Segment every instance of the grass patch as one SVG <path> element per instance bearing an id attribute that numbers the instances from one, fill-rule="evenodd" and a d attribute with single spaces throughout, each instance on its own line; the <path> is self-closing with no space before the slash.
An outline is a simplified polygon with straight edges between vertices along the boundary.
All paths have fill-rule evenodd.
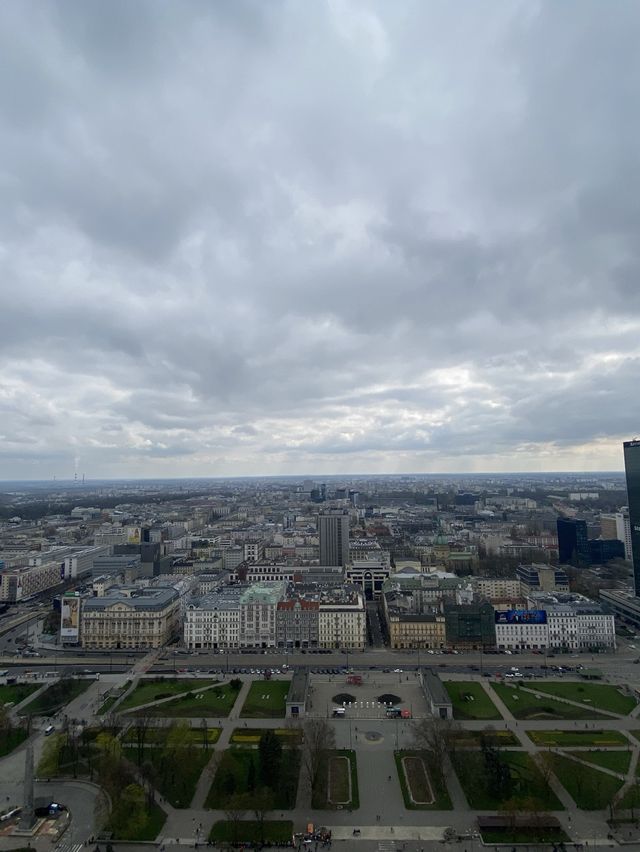
<path id="1" fill-rule="evenodd" d="M 520 746 L 521 744 L 517 736 L 510 730 L 496 730 L 491 727 L 483 731 L 459 730 L 455 736 L 455 746 L 461 748 L 473 748 L 480 747 L 483 739 L 493 746 L 499 747 L 514 746 Z"/>
<path id="2" fill-rule="evenodd" d="M 629 746 L 629 742 L 623 734 L 617 731 L 600 730 L 570 731 L 549 730 L 537 731 L 526 731 L 528 737 L 536 744 L 541 746 L 574 747 L 583 747 L 596 746 L 600 747 L 617 746 Z"/>
<path id="3" fill-rule="evenodd" d="M 216 809 L 223 809 L 230 798 L 237 794 L 253 793 L 249 788 L 252 771 L 257 789 L 258 785 L 258 756 L 253 749 L 232 747 L 224 751 L 218 764 L 214 778 L 205 803 L 205 808 Z M 274 808 L 283 810 L 295 808 L 300 766 L 300 755 L 298 750 L 293 748 L 283 748 L 282 753 L 282 761 L 279 782 L 272 790 Z M 255 768 L 250 771 L 250 764 Z"/>
<path id="4" fill-rule="evenodd" d="M 291 841 L 293 833 L 293 822 L 288 820 L 265 820 L 262 826 L 259 821 L 241 820 L 236 822 L 229 820 L 220 820 L 213 825 L 208 839 L 214 843 L 246 843 L 259 844 L 264 841 L 272 844 L 283 845 Z"/>
<path id="5" fill-rule="evenodd" d="M 484 844 L 500 844 L 504 843 L 513 844 L 530 844 L 545 843 L 547 844 L 565 842 L 569 842 L 571 838 L 560 828 L 555 829 L 553 828 L 529 829 L 519 828 L 514 829 L 506 828 L 480 831 Z"/>
<path id="6" fill-rule="evenodd" d="M 451 754 L 455 770 L 471 809 L 476 810 L 500 810 L 509 799 L 535 798 L 543 810 L 563 810 L 562 805 L 544 779 L 539 769 L 527 753 L 504 750 L 500 752 L 500 759 L 509 766 L 511 774 L 511 782 L 504 797 L 495 797 L 490 791 L 484 767 L 482 752 L 456 752 Z"/>
<path id="7" fill-rule="evenodd" d="M 257 746 L 260 740 L 261 734 L 267 729 L 261 728 L 235 728 L 230 738 L 230 742 L 236 745 Z M 299 745 L 302 741 L 302 729 L 298 728 L 278 728 L 272 729 L 283 745 Z"/>
<path id="8" fill-rule="evenodd" d="M 618 689 L 612 685 L 565 681 L 559 682 L 547 681 L 535 686 L 536 691 L 586 704 L 595 708 L 608 711 L 622 715 L 628 715 L 636 706 L 637 702 L 633 697 L 624 694 Z"/>
<path id="9" fill-rule="evenodd" d="M 10 753 L 27 739 L 28 735 L 26 728 L 21 727 L 12 727 L 0 730 L 0 757 L 3 757 Z"/>
<path id="10" fill-rule="evenodd" d="M 597 769 L 578 764 L 570 758 L 550 753 L 549 758 L 555 774 L 579 808 L 586 810 L 598 810 L 606 808 L 623 784 L 622 780 L 601 772 Z"/>
<path id="11" fill-rule="evenodd" d="M 176 679 L 154 678 L 139 682 L 132 692 L 125 698 L 119 707 L 119 711 L 124 712 L 155 701 L 190 692 L 217 683 L 211 679 Z"/>
<path id="12" fill-rule="evenodd" d="M 17 705 L 27 698 L 40 688 L 41 684 L 18 684 L 14 685 L 0 685 L 0 707 L 9 704 Z"/>
<path id="13" fill-rule="evenodd" d="M 630 751 L 569 751 L 568 754 L 586 762 L 623 774 L 627 772 L 629 767 L 631 756 Z"/>
<path id="14" fill-rule="evenodd" d="M 113 706 L 129 688 L 131 684 L 131 680 L 127 680 L 121 687 L 112 689 L 99 709 L 97 715 L 105 715 L 110 711 Z"/>
<path id="15" fill-rule="evenodd" d="M 198 781 L 202 772 L 212 755 L 209 751 L 195 747 L 185 750 L 175 751 L 146 745 L 143 750 L 142 769 L 144 774 L 151 777 L 156 788 L 171 805 L 176 808 L 188 808 L 193 798 Z M 130 748 L 126 753 L 132 752 L 132 759 L 136 753 L 135 748 Z"/>
<path id="16" fill-rule="evenodd" d="M 30 701 L 19 711 L 20 715 L 34 715 L 49 716 L 60 710 L 88 689 L 95 681 L 91 679 L 76 679 L 66 678 L 53 683 L 42 693 Z"/>
<path id="17" fill-rule="evenodd" d="M 355 751 L 351 750 L 341 749 L 328 751 L 326 760 L 321 767 L 318 785 L 312 796 L 312 808 L 318 809 L 333 810 L 340 808 L 356 809 L 360 807 L 356 757 Z M 345 758 L 349 759 L 351 783 L 351 801 L 334 804 L 329 799 L 329 775 L 332 762 L 334 758 Z M 335 797 L 335 780 L 332 792 Z"/>
<path id="18" fill-rule="evenodd" d="M 286 700 L 290 685 L 290 681 L 254 681 L 251 685 L 240 715 L 243 718 L 280 718 L 285 716 Z"/>
<path id="19" fill-rule="evenodd" d="M 205 744 L 204 730 L 199 726 L 188 729 L 185 738 L 186 742 L 195 746 L 202 747 L 206 744 L 210 746 L 217 742 L 221 733 L 221 728 L 215 727 L 207 728 L 207 741 Z M 166 744 L 170 729 L 161 727 L 159 728 L 149 727 L 146 732 L 144 741 L 145 746 L 150 745 L 161 746 Z M 137 735 L 135 726 L 131 726 L 123 736 L 121 741 L 125 747 L 133 746 L 137 746 Z"/>
<path id="20" fill-rule="evenodd" d="M 512 687 L 505 684 L 492 683 L 491 686 L 516 719 L 566 719 L 570 720 L 581 719 L 601 719 L 606 717 L 595 711 L 587 708 L 583 709 L 557 701 L 554 698 L 540 692 L 537 684 L 531 687 L 532 692 L 526 691 L 518 687 Z"/>
<path id="21" fill-rule="evenodd" d="M 152 716 L 156 718 L 198 718 L 227 717 L 235 703 L 238 693 L 227 684 L 212 688 L 200 693 L 188 692 L 178 696 L 172 700 L 144 709 L 133 711 L 132 715 L 143 716 Z"/>
<path id="22" fill-rule="evenodd" d="M 396 751 L 394 756 L 400 784 L 404 800 L 405 808 L 412 810 L 452 810 L 452 803 L 446 785 L 440 784 L 433 757 L 429 751 L 408 751 Z M 436 800 L 431 804 L 417 804 L 411 799 L 401 761 L 406 757 L 421 757 L 425 763 L 432 789 Z"/>
<path id="23" fill-rule="evenodd" d="M 502 717 L 481 684 L 473 681 L 448 681 L 443 683 L 453 705 L 454 718 L 462 720 L 498 720 Z"/>
<path id="24" fill-rule="evenodd" d="M 113 832 L 113 839 L 123 841 L 151 841 L 155 840 L 165 824 L 167 817 L 166 812 L 155 802 L 146 807 L 145 813 L 146 819 L 143 823 L 127 826 L 110 823 L 108 827 L 109 831 Z"/>

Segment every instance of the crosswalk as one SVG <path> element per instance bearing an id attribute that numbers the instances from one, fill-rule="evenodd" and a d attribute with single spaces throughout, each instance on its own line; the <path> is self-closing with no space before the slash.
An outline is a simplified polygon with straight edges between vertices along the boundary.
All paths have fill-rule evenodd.
<path id="1" fill-rule="evenodd" d="M 66 840 L 58 844 L 55 848 L 55 852 L 80 852 L 84 846 L 80 843 L 75 843 L 70 840 Z"/>
<path id="2" fill-rule="evenodd" d="M 383 840 L 378 842 L 378 852 L 394 852 L 397 848 L 396 841 L 392 840 Z"/>

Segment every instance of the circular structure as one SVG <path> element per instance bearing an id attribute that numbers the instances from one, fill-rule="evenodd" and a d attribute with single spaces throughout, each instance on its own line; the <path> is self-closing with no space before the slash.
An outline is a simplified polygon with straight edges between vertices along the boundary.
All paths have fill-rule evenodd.
<path id="1" fill-rule="evenodd" d="M 333 696 L 332 701 L 339 705 L 343 705 L 352 703 L 356 701 L 356 697 L 348 693 L 340 693 Z"/>
<path id="2" fill-rule="evenodd" d="M 390 693 L 386 693 L 379 696 L 377 700 L 381 703 L 387 705 L 395 705 L 401 702 L 402 700 L 400 696 Z"/>
<path id="3" fill-rule="evenodd" d="M 376 731 L 368 731 L 364 733 L 364 739 L 369 742 L 373 742 L 377 743 L 383 740 L 383 736 L 380 732 Z"/>

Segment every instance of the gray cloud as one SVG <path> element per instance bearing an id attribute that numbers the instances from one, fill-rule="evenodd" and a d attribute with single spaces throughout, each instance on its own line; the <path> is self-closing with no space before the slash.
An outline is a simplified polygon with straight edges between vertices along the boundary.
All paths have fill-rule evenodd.
<path id="1" fill-rule="evenodd" d="M 23 3 L 0 7 L 0 371 L 1 477 L 65 475 L 78 463 L 91 476 L 367 471 L 620 467 L 620 439 L 637 429 L 640 407 L 635 389 L 640 350 L 639 155 L 637 4 L 621 0 L 614 15 L 600 2 L 472 4 L 464 15 L 446 2 L 272 3 L 137 2 Z"/>

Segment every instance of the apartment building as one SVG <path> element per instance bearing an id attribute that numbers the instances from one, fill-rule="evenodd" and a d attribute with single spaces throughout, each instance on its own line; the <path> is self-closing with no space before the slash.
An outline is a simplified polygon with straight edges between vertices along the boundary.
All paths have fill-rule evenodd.
<path id="1" fill-rule="evenodd" d="M 387 621 L 389 635 L 390 647 L 394 649 L 441 649 L 446 647 L 445 619 L 443 615 L 432 613 L 419 613 L 403 612 L 398 609 L 390 608 Z"/>
<path id="2" fill-rule="evenodd" d="M 206 595 L 197 603 L 188 605 L 185 613 L 184 632 L 185 646 L 190 649 L 217 648 L 232 649 L 240 647 L 240 598 L 247 588 L 243 586 L 230 586 Z"/>
<path id="3" fill-rule="evenodd" d="M 319 640 L 319 615 L 320 605 L 317 600 L 310 600 L 303 597 L 296 597 L 291 599 L 278 602 L 276 614 L 276 643 L 279 648 L 317 648 Z"/>
<path id="4" fill-rule="evenodd" d="M 180 603 L 178 591 L 172 587 L 136 587 L 121 586 L 110 588 L 103 597 L 93 597 L 83 600 L 80 635 L 82 647 L 99 649 L 140 648 L 160 648 L 175 637 L 180 627 Z"/>
<path id="5" fill-rule="evenodd" d="M 361 592 L 351 587 L 346 587 L 340 594 L 336 592 L 332 595 L 325 595 L 320 599 L 319 618 L 319 646 L 326 648 L 343 648 L 357 650 L 364 650 L 366 643 L 366 615 L 364 598 Z"/>
<path id="6" fill-rule="evenodd" d="M 276 646 L 276 613 L 278 603 L 285 598 L 286 590 L 286 584 L 283 580 L 278 582 L 262 582 L 252 585 L 243 592 L 240 598 L 240 642 L 245 647 L 267 648 Z"/>
<path id="7" fill-rule="evenodd" d="M 0 573 L 0 600 L 7 602 L 16 602 L 56 586 L 61 583 L 61 574 L 60 565 L 56 562 L 45 562 L 40 564 L 21 568 L 6 570 Z"/>
<path id="8" fill-rule="evenodd" d="M 479 578 L 472 578 L 472 586 L 476 594 L 481 597 L 484 597 L 491 601 L 496 600 L 505 600 L 518 599 L 521 594 L 521 583 L 520 579 L 491 578 Z"/>

